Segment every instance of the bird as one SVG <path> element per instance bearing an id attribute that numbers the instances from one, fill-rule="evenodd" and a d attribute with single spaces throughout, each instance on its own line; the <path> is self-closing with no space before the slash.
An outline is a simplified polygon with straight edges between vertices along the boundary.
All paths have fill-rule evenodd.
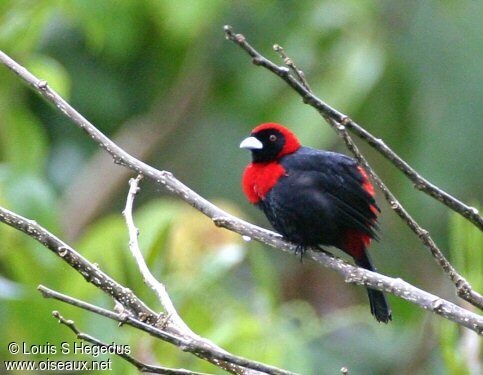
<path id="1" fill-rule="evenodd" d="M 253 129 L 250 135 L 241 142 L 240 148 L 251 151 L 252 160 L 244 170 L 242 178 L 242 188 L 249 202 L 261 209 L 274 229 L 286 239 L 293 242 L 302 257 L 308 247 L 323 250 L 323 246 L 332 246 L 338 248 L 352 257 L 356 265 L 371 271 L 376 271 L 367 249 L 373 240 L 377 240 L 377 218 L 380 210 L 375 200 L 375 191 L 366 171 L 352 158 L 346 155 L 302 146 L 296 136 L 287 128 L 277 123 L 263 123 Z M 392 318 L 392 312 L 385 295 L 380 291 L 367 288 L 371 312 L 378 322 L 388 323 Z"/>

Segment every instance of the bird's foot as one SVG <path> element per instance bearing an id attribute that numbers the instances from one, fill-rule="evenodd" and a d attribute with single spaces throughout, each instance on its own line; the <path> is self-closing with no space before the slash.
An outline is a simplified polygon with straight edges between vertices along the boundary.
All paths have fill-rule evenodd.
<path id="1" fill-rule="evenodd" d="M 295 254 L 300 256 L 300 262 L 303 263 L 303 258 L 305 254 L 307 249 L 306 246 L 299 244 L 296 246 L 295 253 Z"/>

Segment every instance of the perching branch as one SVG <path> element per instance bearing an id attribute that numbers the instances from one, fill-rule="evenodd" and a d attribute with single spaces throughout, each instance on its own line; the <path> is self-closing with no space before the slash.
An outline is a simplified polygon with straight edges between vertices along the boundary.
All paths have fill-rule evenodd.
<path id="1" fill-rule="evenodd" d="M 296 245 L 286 241 L 278 234 L 251 224 L 225 212 L 189 188 L 174 177 L 170 172 L 158 170 L 138 160 L 120 148 L 96 128 L 73 108 L 43 81 L 41 81 L 17 63 L 4 54 L 0 53 L 0 60 L 50 102 L 58 108 L 78 126 L 82 129 L 113 157 L 115 162 L 142 174 L 179 197 L 210 218 L 219 226 L 224 227 L 243 235 L 248 236 L 273 247 L 296 254 Z M 433 312 L 460 325 L 464 326 L 480 334 L 483 332 L 483 317 L 471 312 L 443 299 L 417 288 L 402 280 L 388 277 L 377 273 L 353 266 L 340 259 L 316 249 L 308 249 L 307 254 L 318 263 L 339 273 L 347 282 L 370 287 L 374 289 L 390 293 L 406 300 L 422 308 Z M 3 217 L 0 209 L 0 222 Z M 17 226 L 9 220 L 11 226 Z"/>
<path id="2" fill-rule="evenodd" d="M 395 295 L 424 309 L 437 314 L 473 330 L 479 334 L 483 334 L 483 317 L 412 285 L 399 278 L 393 278 L 354 266 L 327 252 L 323 252 L 318 249 L 309 248 L 306 253 L 311 258 L 317 262 L 337 272 L 343 277 L 345 282 L 368 287 Z M 280 235 L 265 229 L 246 223 L 239 219 L 231 217 L 232 218 L 214 218 L 215 224 L 231 230 L 292 254 L 296 253 L 296 245 L 285 241 Z M 468 325 L 466 319 L 470 319 L 473 322 Z"/>
<path id="3" fill-rule="evenodd" d="M 282 67 L 277 65 L 263 56 L 248 43 L 243 35 L 234 33 L 230 26 L 225 26 L 224 30 L 227 39 L 237 44 L 251 56 L 254 64 L 266 68 L 281 78 L 302 97 L 303 101 L 317 110 L 344 141 L 349 149 L 369 172 L 372 178 L 383 192 L 386 199 L 391 207 L 420 239 L 423 244 L 428 248 L 437 262 L 455 285 L 458 295 L 478 308 L 483 309 L 483 296 L 473 290 L 468 282 L 461 276 L 447 259 L 426 230 L 420 226 L 404 208 L 376 174 L 358 150 L 346 130 L 347 127 L 366 141 L 401 170 L 414 182 L 416 187 L 436 198 L 447 206 L 465 217 L 478 227 L 483 230 L 483 219 L 475 208 L 467 206 L 450 195 L 430 183 L 422 177 L 379 139 L 375 137 L 350 119 L 325 103 L 312 93 L 305 79 L 303 72 L 294 65 L 293 60 L 288 57 L 279 45 L 274 46 L 275 51 L 281 55 L 288 67 Z M 290 74 L 291 70 L 294 75 Z"/>
<path id="4" fill-rule="evenodd" d="M 174 369 L 158 366 L 149 365 L 142 362 L 127 353 L 120 351 L 121 352 L 116 351 L 115 354 L 116 355 L 135 366 L 140 372 L 161 374 L 166 375 L 208 375 L 206 374 L 200 373 L 182 369 Z M 59 324 L 63 324 L 67 327 L 76 335 L 77 339 L 85 341 L 98 346 L 108 348 L 110 344 L 105 343 L 94 337 L 80 331 L 72 320 L 67 320 L 57 311 L 53 311 L 52 316 L 58 320 Z"/>
<path id="5" fill-rule="evenodd" d="M 297 375 L 291 372 L 233 355 L 226 352 L 221 352 L 213 349 L 209 343 L 205 341 L 195 342 L 186 338 L 174 335 L 159 327 L 148 324 L 129 314 L 114 312 L 57 292 L 41 285 L 38 288 L 45 298 L 52 298 L 82 309 L 89 311 L 108 318 L 118 322 L 122 325 L 128 325 L 132 327 L 145 332 L 152 336 L 172 344 L 178 347 L 183 351 L 192 353 L 200 357 L 209 358 L 210 362 L 221 367 L 219 363 L 227 363 L 232 364 L 232 369 L 225 369 L 228 371 L 239 374 L 258 374 L 262 373 L 274 375 Z"/>

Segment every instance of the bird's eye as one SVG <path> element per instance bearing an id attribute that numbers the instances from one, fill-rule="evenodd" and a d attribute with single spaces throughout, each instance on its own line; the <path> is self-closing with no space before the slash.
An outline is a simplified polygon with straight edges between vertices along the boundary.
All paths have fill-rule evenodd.
<path id="1" fill-rule="evenodd" d="M 273 134 L 269 136 L 269 140 L 272 142 L 275 142 L 277 140 L 277 136 Z"/>

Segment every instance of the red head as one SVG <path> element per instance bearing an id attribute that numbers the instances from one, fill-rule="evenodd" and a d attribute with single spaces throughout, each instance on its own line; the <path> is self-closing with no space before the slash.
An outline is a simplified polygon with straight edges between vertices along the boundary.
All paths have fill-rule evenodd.
<path id="1" fill-rule="evenodd" d="M 258 126 L 252 131 L 251 136 L 243 140 L 239 147 L 242 148 L 249 149 L 252 153 L 253 163 L 268 162 L 276 160 L 283 156 L 297 151 L 301 146 L 297 138 L 291 131 L 279 124 L 275 123 L 265 123 Z"/>

